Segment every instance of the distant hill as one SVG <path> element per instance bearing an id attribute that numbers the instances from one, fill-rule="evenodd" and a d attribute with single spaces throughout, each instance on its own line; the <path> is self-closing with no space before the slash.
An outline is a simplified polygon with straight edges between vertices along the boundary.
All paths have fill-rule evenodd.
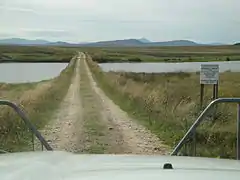
<path id="1" fill-rule="evenodd" d="M 151 41 L 145 38 L 140 38 L 142 39 L 136 39 L 139 41 L 143 43 L 151 43 Z"/>
<path id="2" fill-rule="evenodd" d="M 30 40 L 18 38 L 13 38 L 9 39 L 6 39 L 0 40 L 0 45 L 27 45 L 50 46 L 58 46 L 75 47 L 79 46 L 96 47 L 134 47 L 132 46 L 140 47 L 161 46 L 205 46 L 210 45 L 208 46 L 219 45 L 224 45 L 219 43 L 205 44 L 199 44 L 195 42 L 187 40 L 177 40 L 161 42 L 152 42 L 145 38 L 137 39 L 126 39 L 120 40 L 106 41 L 102 41 L 90 43 L 69 43 L 61 41 L 53 42 L 51 42 L 44 40 L 39 39 L 35 40 Z"/>
<path id="3" fill-rule="evenodd" d="M 226 45 L 228 44 L 218 43 L 211 43 L 207 45 L 217 46 Z"/>
<path id="4" fill-rule="evenodd" d="M 58 42 L 50 42 L 46 44 L 43 45 L 49 45 L 52 46 L 50 45 L 55 46 L 70 46 L 71 44 L 66 42 L 60 41 L 56 41 Z"/>
<path id="5" fill-rule="evenodd" d="M 236 44 L 233 45 L 239 45 L 240 47 L 240 43 L 236 43 Z"/>
<path id="6" fill-rule="evenodd" d="M 151 44 L 149 45 L 156 46 L 196 46 L 201 44 L 198 44 L 192 41 L 184 40 L 174 40 L 174 41 L 158 42 L 149 43 Z"/>
<path id="7" fill-rule="evenodd" d="M 11 39 L 6 39 L 0 40 L 0 44 L 9 45 L 41 45 L 50 43 L 49 41 L 37 39 L 35 40 L 30 40 L 19 38 L 9 38 Z"/>
<path id="8" fill-rule="evenodd" d="M 102 41 L 93 43 L 85 44 L 85 46 L 90 46 L 97 47 L 101 46 L 102 48 L 102 46 L 106 47 L 113 46 L 143 46 L 144 44 L 144 43 L 136 39 L 125 39 L 123 40 L 106 41 Z"/>
<path id="9" fill-rule="evenodd" d="M 95 42 L 97 43 L 84 44 L 87 46 L 91 46 L 95 47 L 100 46 L 135 46 L 141 46 L 139 47 L 146 46 L 195 46 L 200 45 L 192 41 L 184 40 L 169 41 L 163 42 L 151 42 L 147 40 L 139 39 L 126 39 L 124 40 L 107 41 Z"/>
<path id="10" fill-rule="evenodd" d="M 185 40 L 178 40 L 159 42 L 152 42 L 147 39 L 143 38 L 139 39 L 127 39 L 121 40 L 107 41 L 103 41 L 92 43 L 84 44 L 84 46 L 88 46 L 97 47 L 101 46 L 105 47 L 112 46 L 118 47 L 116 46 L 135 46 L 139 47 L 162 46 L 210 46 L 223 45 L 227 45 L 225 44 L 218 43 L 206 44 L 200 44 L 193 41 Z"/>
<path id="11" fill-rule="evenodd" d="M 18 38 L 12 38 L 10 39 L 5 39 L 1 40 L 0 38 L 0 45 L 20 45 L 37 46 L 79 46 L 79 44 L 73 44 L 61 41 L 53 42 L 48 41 L 39 39 L 33 40 L 24 39 Z M 85 44 L 84 42 L 83 44 Z"/>

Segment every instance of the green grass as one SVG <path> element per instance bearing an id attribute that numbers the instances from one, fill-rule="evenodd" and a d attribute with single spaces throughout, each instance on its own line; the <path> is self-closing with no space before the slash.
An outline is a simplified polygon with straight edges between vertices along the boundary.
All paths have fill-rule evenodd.
<path id="1" fill-rule="evenodd" d="M 56 47 L 47 47 L 27 46 L 0 46 L 0 62 L 69 62 L 72 56 L 75 52 L 75 49 Z"/>
<path id="2" fill-rule="evenodd" d="M 16 103 L 23 108 L 29 118 L 34 125 L 39 129 L 43 128 L 48 121 L 54 111 L 59 105 L 66 93 L 68 89 L 70 83 L 70 79 L 72 75 L 74 70 L 75 63 L 76 62 L 72 61 L 65 70 L 63 70 L 59 76 L 53 79 L 36 83 L 14 84 L 0 84 L 1 98 L 7 99 L 12 101 Z M 28 151 L 32 150 L 31 143 L 31 134 L 28 129 L 22 121 L 16 114 L 13 110 L 7 107 L 1 107 L 0 116 L 0 148 L 11 152 Z"/>
<path id="3" fill-rule="evenodd" d="M 194 122 L 199 114 L 199 99 L 200 94 L 199 75 L 196 73 L 170 73 L 160 74 L 112 73 L 114 72 L 105 73 L 101 71 L 97 64 L 89 60 L 88 63 L 93 73 L 95 78 L 101 87 L 109 97 L 115 101 L 121 108 L 148 128 L 169 146 L 174 147 L 179 141 L 193 122 Z M 223 158 L 235 158 L 236 152 L 236 105 L 228 105 L 224 104 L 217 107 L 217 111 L 214 121 L 211 113 L 207 118 L 205 122 L 199 128 L 197 132 L 197 156 L 215 157 L 220 156 Z M 220 97 L 239 97 L 240 73 L 235 73 L 227 72 L 220 75 L 220 82 L 219 93 Z M 205 90 L 205 99 L 204 103 L 205 107 L 211 101 L 212 87 L 207 86 Z"/>
<path id="4" fill-rule="evenodd" d="M 240 46 L 200 46 L 178 47 L 53 47 L 49 46 L 45 47 L 37 46 L 0 46 L 0 62 L 68 62 L 73 53 L 80 50 L 81 51 L 89 52 L 94 58 L 94 60 L 100 63 L 111 62 L 191 62 L 222 61 L 233 61 L 240 60 Z"/>
<path id="5" fill-rule="evenodd" d="M 95 61 L 100 63 L 111 62 L 194 62 L 199 61 L 197 62 L 216 61 L 233 61 L 240 60 L 240 47 L 236 46 L 190 46 L 188 47 L 126 47 L 110 48 L 112 47 L 104 48 L 87 48 L 83 49 L 90 53 Z"/>
<path id="6" fill-rule="evenodd" d="M 80 75 L 81 79 L 80 84 L 80 89 L 81 99 L 83 107 L 83 113 L 84 127 L 83 129 L 87 132 L 83 133 L 88 137 L 86 137 L 82 139 L 87 139 L 87 144 L 84 150 L 85 153 L 100 154 L 104 154 L 108 149 L 108 144 L 106 144 L 106 137 L 108 136 L 107 132 L 107 128 L 105 124 L 102 122 L 101 117 L 101 113 L 99 108 L 99 104 L 93 102 L 99 101 L 99 100 L 91 86 L 89 78 L 87 74 L 85 66 L 83 61 L 81 61 L 80 70 Z"/>

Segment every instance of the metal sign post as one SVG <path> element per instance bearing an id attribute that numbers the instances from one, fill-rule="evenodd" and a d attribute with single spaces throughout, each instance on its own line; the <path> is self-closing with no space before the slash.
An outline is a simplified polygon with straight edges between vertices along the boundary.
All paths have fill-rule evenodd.
<path id="1" fill-rule="evenodd" d="M 203 64 L 201 65 L 200 76 L 200 83 L 201 87 L 200 92 L 200 110 L 204 109 L 203 108 L 204 92 L 204 86 L 207 85 L 213 85 L 213 100 L 217 99 L 218 97 L 218 93 L 219 75 L 219 65 L 215 64 Z"/>

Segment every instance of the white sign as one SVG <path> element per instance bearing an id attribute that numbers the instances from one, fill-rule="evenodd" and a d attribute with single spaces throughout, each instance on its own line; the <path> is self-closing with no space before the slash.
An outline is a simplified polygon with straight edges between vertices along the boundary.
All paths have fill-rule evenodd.
<path id="1" fill-rule="evenodd" d="M 200 84 L 218 84 L 219 76 L 219 65 L 213 64 L 203 64 L 201 65 L 200 78 Z"/>

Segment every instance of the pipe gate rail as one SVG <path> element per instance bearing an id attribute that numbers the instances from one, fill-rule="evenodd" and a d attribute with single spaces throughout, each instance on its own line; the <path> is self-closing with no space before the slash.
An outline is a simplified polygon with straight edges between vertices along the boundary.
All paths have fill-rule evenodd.
<path id="1" fill-rule="evenodd" d="M 187 132 L 174 149 L 171 154 L 172 156 L 174 155 L 178 155 L 179 152 L 184 145 L 188 142 L 190 138 L 193 138 L 193 144 L 194 148 L 193 153 L 194 157 L 196 154 L 196 129 L 203 121 L 210 111 L 214 106 L 215 105 L 221 103 L 236 103 L 238 104 L 237 109 L 237 148 L 237 160 L 240 160 L 240 98 L 220 98 L 211 102 L 200 115 Z"/>
<path id="2" fill-rule="evenodd" d="M 47 149 L 45 150 L 51 151 L 53 150 L 51 146 L 48 143 L 43 137 L 41 134 L 36 128 L 30 121 L 22 110 L 14 103 L 7 100 L 0 100 L 0 105 L 5 105 L 11 107 L 21 118 L 32 133 L 32 134 L 36 136 L 41 143 L 42 145 L 42 149 L 43 151 L 43 146 Z M 34 137 L 33 139 L 33 150 L 34 148 Z M 7 152 L 5 151 L 0 151 L 5 153 Z"/>

